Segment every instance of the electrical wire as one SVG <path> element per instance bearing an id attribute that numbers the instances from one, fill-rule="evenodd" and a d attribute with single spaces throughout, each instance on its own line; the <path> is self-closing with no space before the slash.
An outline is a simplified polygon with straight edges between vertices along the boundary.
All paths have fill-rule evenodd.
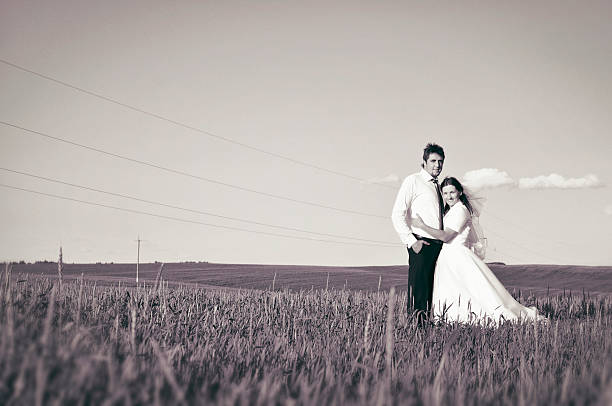
<path id="1" fill-rule="evenodd" d="M 251 233 L 270 236 L 309 241 L 337 244 L 367 246 L 386 248 L 392 248 L 396 249 L 400 244 L 391 245 L 350 242 L 338 241 L 282 234 L 276 233 L 245 229 L 237 227 L 218 225 L 199 221 L 180 218 L 152 213 L 94 202 L 48 193 L 43 192 L 0 183 L 0 186 L 11 189 L 54 198 L 75 202 L 92 206 L 101 207 L 131 213 L 144 215 L 168 220 L 201 225 L 217 228 Z"/>
<path id="2" fill-rule="evenodd" d="M 168 208 L 225 219 L 233 220 L 251 224 L 286 230 L 299 232 L 329 237 L 340 238 L 379 244 L 395 244 L 387 241 L 380 241 L 360 238 L 335 234 L 318 232 L 260 222 L 239 218 L 212 213 L 210 212 L 187 208 L 145 199 L 123 194 L 108 191 L 87 186 L 80 185 L 73 183 L 20 171 L 7 168 L 0 167 L 0 170 L 46 181 L 58 184 L 66 185 L 72 187 L 127 199 Z"/>
<path id="3" fill-rule="evenodd" d="M 172 124 L 201 134 L 210 137 L 254 151 L 299 165 L 307 167 L 363 183 L 372 184 L 387 188 L 396 188 L 383 183 L 371 182 L 366 180 L 352 175 L 337 171 L 296 159 L 260 148 L 223 136 L 184 123 L 143 109 L 112 98 L 80 87 L 75 85 L 29 69 L 1 58 L 0 62 L 11 67 L 77 91 L 102 100 L 118 105 L 131 110 Z"/>
<path id="4" fill-rule="evenodd" d="M 183 171 L 170 168 L 157 164 L 140 160 L 104 150 L 59 137 L 54 136 L 4 121 L 0 121 L 0 124 L 11 127 L 55 141 L 60 142 L 106 155 L 115 158 L 150 167 L 167 172 L 234 189 L 278 199 L 315 207 L 322 208 L 351 214 L 384 219 L 388 221 L 389 217 L 347 209 L 330 206 L 314 202 L 307 201 L 274 194 L 227 183 L 197 175 Z"/>

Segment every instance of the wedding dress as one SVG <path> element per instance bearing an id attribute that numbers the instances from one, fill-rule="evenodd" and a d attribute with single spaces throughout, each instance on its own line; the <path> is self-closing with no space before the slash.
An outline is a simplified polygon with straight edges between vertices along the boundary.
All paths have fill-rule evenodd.
<path id="1" fill-rule="evenodd" d="M 435 271 L 432 304 L 432 310 L 435 319 L 450 322 L 478 323 L 483 324 L 492 323 L 496 324 L 506 321 L 546 320 L 543 316 L 539 316 L 536 307 L 524 307 L 514 299 L 484 262 L 469 248 L 468 238 L 471 229 L 470 212 L 461 202 L 457 202 L 444 216 L 444 227 L 458 231 L 457 236 L 449 242 L 444 244 L 437 261 Z"/>

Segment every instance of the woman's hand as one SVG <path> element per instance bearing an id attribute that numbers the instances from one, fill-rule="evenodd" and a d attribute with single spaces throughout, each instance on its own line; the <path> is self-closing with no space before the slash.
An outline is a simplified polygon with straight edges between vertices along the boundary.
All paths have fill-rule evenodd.
<path id="1" fill-rule="evenodd" d="M 412 225 L 418 228 L 422 228 L 426 225 L 420 216 L 417 213 L 416 218 L 412 218 Z"/>

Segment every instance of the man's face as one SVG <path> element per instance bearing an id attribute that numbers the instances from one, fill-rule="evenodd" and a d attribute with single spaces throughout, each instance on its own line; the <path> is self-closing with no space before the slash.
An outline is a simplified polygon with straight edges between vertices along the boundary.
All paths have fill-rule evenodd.
<path id="1" fill-rule="evenodd" d="M 433 177 L 438 177 L 441 172 L 443 167 L 444 159 L 439 154 L 435 153 L 431 153 L 426 161 L 424 161 L 424 169 Z"/>

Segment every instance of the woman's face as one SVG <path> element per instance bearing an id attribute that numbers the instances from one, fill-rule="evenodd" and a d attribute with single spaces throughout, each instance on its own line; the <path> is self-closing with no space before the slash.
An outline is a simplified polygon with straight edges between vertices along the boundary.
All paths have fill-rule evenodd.
<path id="1" fill-rule="evenodd" d="M 446 204 L 447 204 L 451 207 L 459 201 L 459 196 L 460 198 L 461 194 L 454 185 L 447 185 L 442 188 L 442 192 L 443 198 Z"/>

